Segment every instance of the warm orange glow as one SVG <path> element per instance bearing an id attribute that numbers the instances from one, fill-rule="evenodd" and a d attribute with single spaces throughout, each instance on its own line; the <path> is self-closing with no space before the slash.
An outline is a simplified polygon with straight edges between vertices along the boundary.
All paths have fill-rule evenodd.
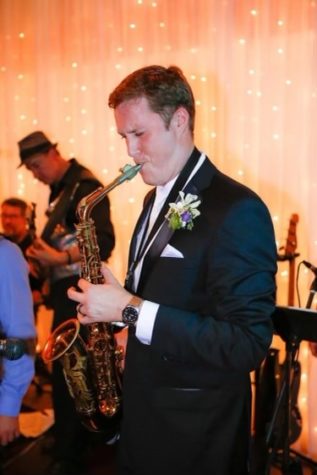
<path id="1" fill-rule="evenodd" d="M 196 142 L 223 171 L 256 190 L 267 204 L 272 215 L 279 247 L 284 245 L 290 215 L 297 212 L 300 217 L 297 231 L 299 259 L 311 260 L 317 266 L 317 169 L 316 162 L 317 138 L 316 127 L 317 81 L 316 28 L 317 2 L 302 0 L 233 1 L 223 0 L 114 0 L 76 0 L 43 2 L 39 0 L 0 0 L 0 200 L 14 194 L 37 203 L 38 231 L 43 227 L 48 190 L 23 169 L 16 170 L 19 162 L 16 141 L 31 131 L 41 129 L 59 144 L 59 149 L 65 157 L 75 156 L 91 169 L 106 183 L 118 175 L 118 169 L 129 161 L 124 144 L 116 134 L 112 111 L 107 108 L 107 97 L 115 85 L 132 70 L 150 63 L 177 64 L 184 70 L 195 92 L 197 109 Z M 130 235 L 140 209 L 146 188 L 139 177 L 111 192 L 112 215 L 117 237 L 117 246 L 110 262 L 116 274 L 122 280 L 125 272 Z M 301 358 L 305 375 L 302 379 L 300 405 L 305 418 L 303 435 L 300 444 L 317 456 L 317 414 L 314 395 L 317 389 L 317 359 L 312 357 L 302 344 Z M 278 302 L 286 305 L 289 270 L 286 262 L 280 262 L 278 276 Z M 305 305 L 313 275 L 302 268 L 299 274 L 301 305 Z"/>

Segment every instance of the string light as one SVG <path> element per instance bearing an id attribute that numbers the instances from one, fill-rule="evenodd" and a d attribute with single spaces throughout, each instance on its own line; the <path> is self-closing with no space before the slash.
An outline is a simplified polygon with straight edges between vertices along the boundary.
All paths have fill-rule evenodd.
<path id="1" fill-rule="evenodd" d="M 177 23 L 165 1 L 125 0 L 125 16 L 117 24 L 115 15 L 110 21 L 101 19 L 96 30 L 89 31 L 91 42 L 87 39 L 87 50 L 93 46 L 89 58 L 79 51 L 77 37 L 68 42 L 68 51 L 64 50 L 60 58 L 52 46 L 49 57 L 40 57 L 46 76 L 38 75 L 37 64 L 30 56 L 36 35 L 36 19 L 33 31 L 13 29 L 14 21 L 1 35 L 2 42 L 6 42 L 6 55 L 2 55 L 0 67 L 1 79 L 11 86 L 6 91 L 6 101 L 2 106 L 14 110 L 8 134 L 10 140 L 16 144 L 16 135 L 27 133 L 35 126 L 60 135 L 57 140 L 68 157 L 81 156 L 107 181 L 117 172 L 118 164 L 125 163 L 127 157 L 112 120 L 107 115 L 103 130 L 105 135 L 99 134 L 99 110 L 106 115 L 107 105 L 106 95 L 126 73 L 152 60 L 182 66 L 194 89 L 197 109 L 197 122 L 203 121 L 195 134 L 202 143 L 202 148 L 219 163 L 223 162 L 242 181 L 252 180 L 257 165 L 262 166 L 261 159 L 275 161 L 270 171 L 262 170 L 258 173 L 260 190 L 267 194 L 284 184 L 285 167 L 282 155 L 289 155 L 304 126 L 298 116 L 298 130 L 290 129 L 290 118 L 297 106 L 296 89 L 300 85 L 306 107 L 314 120 L 317 94 L 315 83 L 307 85 L 302 75 L 310 76 L 300 55 L 299 43 L 305 53 L 315 34 L 309 23 L 316 13 L 316 1 L 300 2 L 298 20 L 281 4 L 278 14 L 268 17 L 266 7 L 241 9 L 239 18 L 225 24 L 228 32 L 225 46 L 221 17 L 216 14 L 207 31 L 199 31 L 195 23 L 186 25 L 179 11 Z M 131 224 L 138 214 L 144 193 L 132 194 L 131 182 L 117 194 L 120 198 L 120 207 L 116 205 L 116 195 L 111 199 L 111 209 L 116 211 L 114 218 L 119 234 L 121 226 L 125 228 L 123 237 L 127 243 Z M 301 195 L 313 203 L 316 195 L 316 182 L 312 176 L 304 182 L 304 163 L 287 190 L 290 206 L 305 208 Z M 14 193 L 20 196 L 36 196 L 41 183 L 18 170 Z M 316 233 L 306 237 L 307 215 L 302 230 L 300 255 L 306 257 L 308 242 L 317 256 L 317 242 Z M 287 209 L 272 216 L 277 237 L 276 244 L 279 250 L 284 232 Z M 281 262 L 277 276 L 279 294 L 286 286 L 289 272 Z M 232 1 L 221 3 L 221 14 L 230 12 Z M 306 368 L 301 377 L 303 390 L 307 391 L 308 373 Z M 310 356 L 307 346 L 300 354 L 305 366 Z M 132 215 L 123 217 L 120 211 L 126 202 Z M 307 395 L 301 395 L 300 404 L 307 412 Z M 182 24 L 186 33 L 180 42 L 177 30 Z M 301 277 L 309 280 L 309 269 L 301 269 Z M 268 59 L 262 53 L 261 45 L 272 52 Z M 280 203 L 275 204 L 269 195 L 269 205 L 279 211 Z M 295 45 L 298 56 L 295 69 L 292 55 Z M 50 106 L 52 100 L 59 106 L 58 115 Z M 9 158 L 17 156 L 10 144 L 8 154 Z M 309 155 L 307 143 L 300 146 L 305 154 Z M 303 18 L 307 19 L 306 31 L 301 27 Z M 147 41 L 144 42 L 144 20 L 146 24 Z M 226 45 L 230 46 L 232 54 L 226 56 Z M 227 162 L 228 150 L 235 160 Z M 99 48 L 102 53 L 102 61 L 98 62 Z M 15 52 L 12 47 L 14 40 L 18 46 Z M 154 44 L 151 34 L 160 41 Z M 232 17 L 228 14 L 224 17 L 229 22 Z M 312 429 L 317 436 L 317 424 Z M 261 34 L 270 31 L 269 37 Z M 298 27 L 294 36 L 294 26 Z"/>

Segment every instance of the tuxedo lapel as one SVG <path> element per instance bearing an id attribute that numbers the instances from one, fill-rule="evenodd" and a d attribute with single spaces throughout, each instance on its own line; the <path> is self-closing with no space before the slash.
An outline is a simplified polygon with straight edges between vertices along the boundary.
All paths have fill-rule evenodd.
<path id="1" fill-rule="evenodd" d="M 156 258 L 160 257 L 161 253 L 168 243 L 175 231 L 169 227 L 168 222 L 165 218 L 164 221 L 161 226 L 161 227 L 147 253 L 144 260 L 143 267 L 145 270 L 144 272 L 146 273 L 146 269 L 152 265 Z M 194 184 L 190 182 L 183 190 L 185 194 L 190 193 L 198 196 L 198 191 Z M 181 198 L 177 197 L 176 202 Z M 142 275 L 143 277 L 143 270 Z"/>
<path id="2" fill-rule="evenodd" d="M 134 230 L 131 242 L 129 253 L 129 259 L 128 263 L 129 267 L 136 258 L 137 249 L 136 248 L 137 242 L 137 238 L 142 229 L 143 226 L 146 220 L 148 220 L 154 202 L 155 196 L 155 187 L 147 194 L 145 203 L 142 211 L 139 217 Z M 143 237 L 146 232 L 146 229 L 144 229 Z M 140 245 L 142 247 L 142 241 Z"/>
<path id="3" fill-rule="evenodd" d="M 176 202 L 180 199 L 179 195 L 179 191 L 183 190 L 186 193 L 197 194 L 197 190 L 191 181 L 183 188 L 201 155 L 201 153 L 195 148 L 171 190 L 155 222 L 147 240 L 147 243 L 145 247 L 150 243 L 155 235 L 155 238 L 147 252 L 144 258 L 141 274 L 138 287 L 138 291 L 141 291 L 144 282 L 148 273 L 153 265 L 155 260 L 161 255 L 161 253 L 171 238 L 174 232 L 168 225 L 168 223 L 165 217 L 169 208 L 169 203 Z"/>
<path id="4" fill-rule="evenodd" d="M 164 203 L 151 230 L 149 235 L 147 239 L 147 244 L 152 240 L 155 235 L 162 224 L 165 220 L 165 215 L 167 214 L 169 207 L 169 203 L 176 202 L 179 198 L 179 191 L 182 190 L 186 182 L 192 171 L 196 165 L 201 155 L 201 154 L 196 147 L 193 151 L 171 190 Z"/>

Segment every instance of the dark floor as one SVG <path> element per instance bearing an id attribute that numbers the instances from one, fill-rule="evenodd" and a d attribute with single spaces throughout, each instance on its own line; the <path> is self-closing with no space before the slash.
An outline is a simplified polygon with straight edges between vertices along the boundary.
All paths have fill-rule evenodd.
<path id="1" fill-rule="evenodd" d="M 51 449 L 53 442 L 52 427 L 45 432 L 37 437 L 27 438 L 22 436 L 10 445 L 2 449 L 2 457 L 3 475 L 44 475 L 54 461 Z M 93 449 L 88 450 L 86 456 L 87 466 L 89 466 L 89 475 L 115 475 L 114 465 L 115 459 L 115 447 L 98 442 Z M 51 386 L 47 379 L 37 375 L 34 382 L 31 385 L 23 401 L 22 412 L 42 411 L 52 408 L 51 395 Z"/>
<path id="2" fill-rule="evenodd" d="M 34 438 L 29 438 L 21 437 L 10 445 L 4 448 L 2 452 L 3 466 L 3 475 L 44 475 L 53 461 L 50 449 L 52 442 L 52 429 L 48 429 L 44 434 Z M 88 451 L 86 458 L 89 469 L 86 475 L 115 475 L 115 446 L 109 446 L 103 443 L 99 443 Z M 51 408 L 51 388 L 49 382 L 38 375 L 35 381 L 41 385 L 32 384 L 23 401 L 23 410 L 28 412 L 36 411 L 40 411 Z M 310 466 L 304 459 L 300 459 L 298 464 L 292 469 L 282 471 L 276 465 L 271 467 L 270 471 L 270 475 L 278 475 L 283 473 L 283 475 L 317 475 L 317 464 Z M 264 471 L 258 468 L 253 470 L 253 475 L 264 475 Z M 297 455 L 291 454 L 292 458 Z"/>

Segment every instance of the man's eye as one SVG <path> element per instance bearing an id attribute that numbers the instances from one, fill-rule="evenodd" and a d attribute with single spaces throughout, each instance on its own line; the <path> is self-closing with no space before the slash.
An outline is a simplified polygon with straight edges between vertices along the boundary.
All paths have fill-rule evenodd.
<path id="1" fill-rule="evenodd" d="M 144 132 L 135 132 L 135 136 L 138 137 L 142 136 Z"/>

